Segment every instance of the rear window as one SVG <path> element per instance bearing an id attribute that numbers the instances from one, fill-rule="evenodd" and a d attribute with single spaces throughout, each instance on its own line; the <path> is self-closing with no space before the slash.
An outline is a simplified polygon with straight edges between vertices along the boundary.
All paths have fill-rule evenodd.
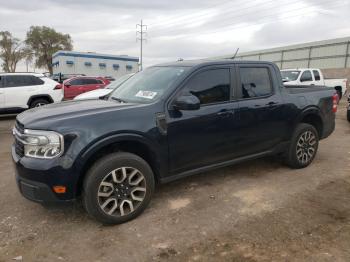
<path id="1" fill-rule="evenodd" d="M 242 98 L 248 98 L 261 97 L 269 95 L 272 93 L 272 86 L 269 72 L 268 68 L 259 67 L 253 68 L 255 67 L 241 67 L 240 70 L 241 83 L 242 93 Z"/>
<path id="2" fill-rule="evenodd" d="M 319 81 L 320 79 L 320 75 L 318 71 L 317 70 L 313 70 L 313 74 L 314 74 L 315 81 Z"/>

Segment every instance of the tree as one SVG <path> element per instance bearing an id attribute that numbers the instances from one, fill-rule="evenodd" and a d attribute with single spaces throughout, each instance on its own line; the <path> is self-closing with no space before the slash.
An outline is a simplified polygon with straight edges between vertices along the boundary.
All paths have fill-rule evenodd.
<path id="1" fill-rule="evenodd" d="M 22 42 L 17 38 L 13 37 L 11 33 L 7 31 L 1 31 L 0 34 L 0 58 L 2 59 L 3 63 L 2 62 L 2 67 L 5 72 L 15 72 L 16 70 L 17 63 L 25 57 L 25 48 Z"/>
<path id="2" fill-rule="evenodd" d="M 71 38 L 69 34 L 64 34 L 57 32 L 52 28 L 44 26 L 31 26 L 29 31 L 27 32 L 27 36 L 25 41 L 28 46 L 33 50 L 36 61 L 35 62 L 36 66 L 40 68 L 45 68 L 49 70 L 50 74 L 53 72 L 52 67 L 52 55 L 56 52 L 60 50 L 72 50 L 73 47 Z"/>

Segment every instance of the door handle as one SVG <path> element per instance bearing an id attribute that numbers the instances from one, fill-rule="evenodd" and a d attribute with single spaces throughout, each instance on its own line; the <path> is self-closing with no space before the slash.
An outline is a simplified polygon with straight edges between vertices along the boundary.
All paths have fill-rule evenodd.
<path id="1" fill-rule="evenodd" d="M 222 110 L 216 114 L 219 116 L 224 116 L 224 117 L 226 116 L 227 117 L 234 114 L 234 110 L 224 110 L 226 109 Z"/>
<path id="2" fill-rule="evenodd" d="M 278 104 L 277 102 L 270 102 L 265 105 L 269 106 L 274 106 Z"/>

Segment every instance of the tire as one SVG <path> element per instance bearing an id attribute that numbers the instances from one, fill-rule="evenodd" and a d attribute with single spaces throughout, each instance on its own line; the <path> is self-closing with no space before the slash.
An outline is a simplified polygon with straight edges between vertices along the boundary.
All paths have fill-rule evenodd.
<path id="1" fill-rule="evenodd" d="M 110 224 L 110 225 L 123 223 L 133 219 L 140 215 L 148 205 L 154 192 L 155 184 L 154 174 L 147 162 L 138 156 L 130 153 L 122 152 L 118 152 L 106 156 L 98 160 L 88 171 L 83 183 L 82 197 L 83 205 L 90 216 L 103 224 Z"/>
<path id="2" fill-rule="evenodd" d="M 347 119 L 350 123 L 350 108 L 348 108 L 347 113 Z"/>
<path id="3" fill-rule="evenodd" d="M 44 105 L 49 104 L 49 101 L 45 99 L 41 98 L 37 98 L 39 99 L 34 99 L 30 104 L 30 108 L 39 107 Z"/>
<path id="4" fill-rule="evenodd" d="M 292 136 L 291 142 L 288 150 L 286 153 L 285 161 L 287 165 L 291 167 L 297 169 L 307 167 L 313 160 L 317 152 L 319 140 L 318 133 L 316 129 L 312 125 L 304 123 L 300 123 L 296 128 Z"/>

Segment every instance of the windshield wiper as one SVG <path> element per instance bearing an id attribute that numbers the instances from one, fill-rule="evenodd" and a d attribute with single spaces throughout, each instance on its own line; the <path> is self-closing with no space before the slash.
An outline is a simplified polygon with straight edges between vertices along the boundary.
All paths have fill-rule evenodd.
<path id="1" fill-rule="evenodd" d="M 113 97 L 110 98 L 121 103 L 128 103 L 124 100 L 116 97 L 111 96 Z"/>

